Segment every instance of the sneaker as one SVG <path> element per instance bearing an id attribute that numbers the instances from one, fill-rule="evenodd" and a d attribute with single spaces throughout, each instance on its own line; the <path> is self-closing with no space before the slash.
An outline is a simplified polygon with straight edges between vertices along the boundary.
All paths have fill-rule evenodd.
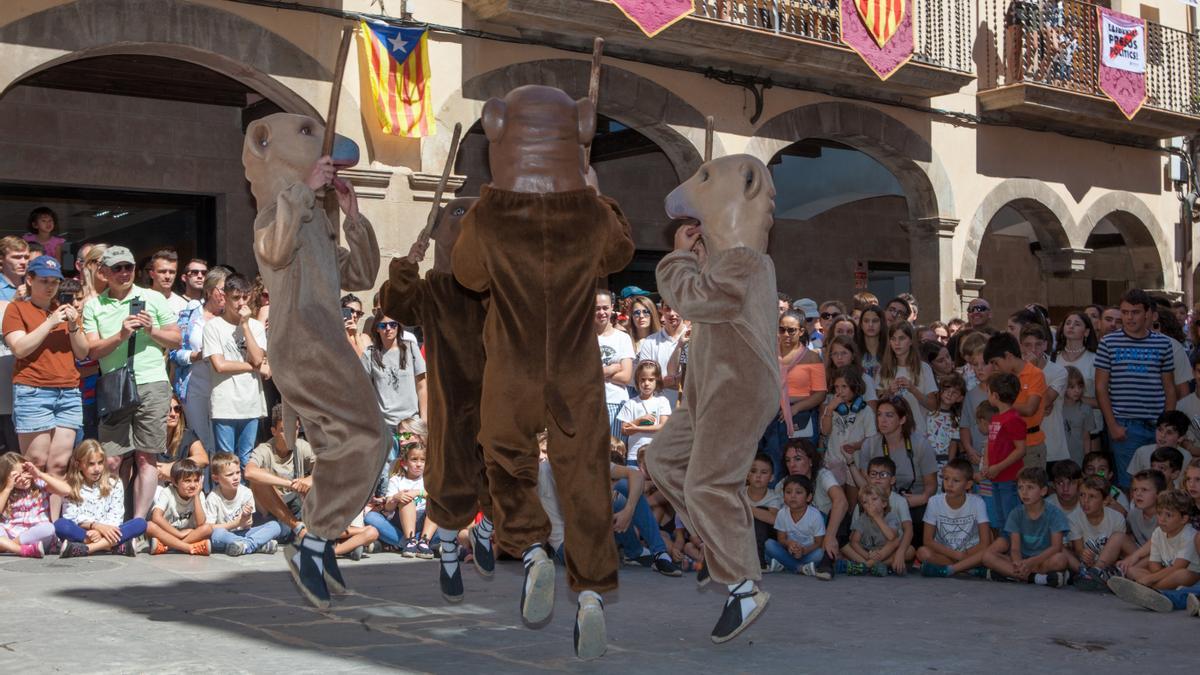
<path id="1" fill-rule="evenodd" d="M 705 587 L 711 580 L 711 576 L 707 567 L 700 562 L 700 567 L 697 572 L 697 581 L 698 587 Z"/>
<path id="2" fill-rule="evenodd" d="M 495 563 L 495 557 L 494 552 L 490 545 L 484 545 L 484 539 L 477 537 L 476 532 L 476 528 L 472 527 L 469 531 L 469 539 L 471 546 L 471 552 L 473 559 L 473 563 L 478 573 L 485 577 L 491 577 L 494 575 Z"/>
<path id="3" fill-rule="evenodd" d="M 805 564 L 798 568 L 797 573 L 808 576 L 816 576 L 817 572 L 815 563 L 810 562 Z"/>
<path id="4" fill-rule="evenodd" d="M 653 570 L 663 575 L 671 577 L 678 577 L 682 576 L 682 570 L 670 559 L 669 555 L 662 553 L 655 557 L 651 565 Z"/>
<path id="5" fill-rule="evenodd" d="M 245 541 L 235 541 L 228 544 L 225 549 L 226 556 L 237 557 L 243 555 L 246 551 L 247 547 Z"/>
<path id="6" fill-rule="evenodd" d="M 137 551 L 136 547 L 132 541 L 122 542 L 111 550 L 112 555 L 119 555 L 127 557 L 137 557 Z"/>
<path id="7" fill-rule="evenodd" d="M 285 549 L 285 559 L 291 573 L 293 580 L 301 594 L 312 604 L 319 609 L 325 609 L 329 607 L 330 601 L 330 595 L 324 579 L 311 552 L 293 545 L 287 545 Z"/>
<path id="8" fill-rule="evenodd" d="M 203 540 L 205 541 L 198 542 L 191 545 L 190 555 L 199 556 L 210 556 L 210 545 L 208 540 Z"/>
<path id="9" fill-rule="evenodd" d="M 536 544 L 526 549 L 523 555 L 525 573 L 520 605 L 522 618 L 528 624 L 541 624 L 549 618 L 554 604 L 555 570 L 553 561 L 547 556 L 544 545 Z"/>
<path id="10" fill-rule="evenodd" d="M 1081 566 L 1080 571 L 1073 579 L 1073 584 L 1076 589 L 1082 591 L 1093 592 L 1104 591 L 1107 587 L 1105 581 L 1101 577 L 1100 571 L 1090 567 Z"/>
<path id="11" fill-rule="evenodd" d="M 362 559 L 364 551 L 364 546 L 356 546 L 346 555 L 350 560 L 355 561 L 359 561 Z"/>
<path id="12" fill-rule="evenodd" d="M 606 652 L 607 644 L 606 627 L 602 599 L 594 593 L 580 594 L 578 602 L 576 619 L 574 631 L 574 645 L 577 658 L 587 660 L 598 658 Z"/>
<path id="13" fill-rule="evenodd" d="M 1108 582 L 1108 586 L 1118 598 L 1152 611 L 1161 612 L 1170 612 L 1173 608 L 1171 601 L 1165 596 L 1157 591 L 1131 580 L 1120 577 L 1113 577 Z"/>
<path id="14" fill-rule="evenodd" d="M 1188 616 L 1200 617 L 1200 597 L 1196 594 L 1188 594 L 1186 601 L 1186 609 Z"/>
<path id="15" fill-rule="evenodd" d="M 371 554 L 377 554 L 383 552 L 383 544 L 380 540 L 376 540 L 368 545 L 366 549 L 366 553 Z"/>
<path id="16" fill-rule="evenodd" d="M 60 547 L 59 557 L 63 559 L 79 557 L 85 557 L 89 555 L 89 550 L 86 544 L 78 542 L 67 542 Z"/>
<path id="17" fill-rule="evenodd" d="M 30 558 L 43 558 L 45 553 L 43 545 L 40 541 L 30 544 L 21 544 L 19 556 Z"/>
<path id="18" fill-rule="evenodd" d="M 923 577 L 947 577 L 951 576 L 949 567 L 928 562 L 923 562 L 920 568 L 920 572 Z"/>
<path id="19" fill-rule="evenodd" d="M 971 577 L 987 580 L 991 580 L 991 570 L 982 566 L 978 566 L 970 569 L 968 573 Z"/>
<path id="20" fill-rule="evenodd" d="M 255 553 L 272 555 L 276 553 L 278 549 L 278 542 L 275 540 L 269 540 L 257 549 Z"/>
<path id="21" fill-rule="evenodd" d="M 868 570 L 870 575 L 878 577 L 886 577 L 890 574 L 891 570 L 887 564 L 881 563 L 877 563 Z"/>
<path id="22" fill-rule="evenodd" d="M 834 573 L 833 575 L 832 565 L 823 562 L 815 565 L 814 575 L 818 580 L 829 581 L 833 579 Z"/>
<path id="23" fill-rule="evenodd" d="M 169 550 L 165 544 L 159 540 L 153 537 L 148 539 L 148 552 L 152 555 L 160 555 L 168 553 Z"/>
<path id="24" fill-rule="evenodd" d="M 418 549 L 418 541 L 415 536 L 407 539 L 407 540 L 402 551 L 402 556 L 408 558 L 416 557 Z"/>
<path id="25" fill-rule="evenodd" d="M 624 557 L 623 560 L 624 564 L 630 566 L 639 566 L 649 568 L 652 566 L 654 557 L 649 552 L 632 558 L 628 557 Z"/>
<path id="26" fill-rule="evenodd" d="M 754 586 L 750 591 L 742 593 L 731 593 L 725 605 L 721 615 L 711 634 L 712 641 L 718 644 L 726 642 L 732 639 L 750 625 L 765 608 L 770 597 L 768 593 Z M 742 599 L 752 599 L 753 605 L 748 614 L 743 614 L 742 605 Z"/>
<path id="27" fill-rule="evenodd" d="M 1059 588 L 1064 587 L 1068 584 L 1070 576 L 1067 571 L 1060 571 L 1047 574 L 1046 586 L 1054 588 Z"/>
<path id="28" fill-rule="evenodd" d="M 422 559 L 431 559 L 435 558 L 433 549 L 430 547 L 428 539 L 422 534 L 417 543 L 416 557 Z"/>
<path id="29" fill-rule="evenodd" d="M 66 542 L 61 542 L 57 537 L 53 537 L 43 551 L 44 555 L 60 555 L 63 548 Z"/>
<path id="30" fill-rule="evenodd" d="M 785 571 L 786 567 L 779 561 L 775 559 L 771 559 L 768 563 L 767 568 L 763 571 L 766 573 L 775 573 Z"/>

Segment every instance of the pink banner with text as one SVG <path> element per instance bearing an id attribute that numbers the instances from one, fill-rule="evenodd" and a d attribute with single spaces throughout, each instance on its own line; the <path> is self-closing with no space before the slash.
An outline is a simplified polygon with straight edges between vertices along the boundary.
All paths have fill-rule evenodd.
<path id="1" fill-rule="evenodd" d="M 1126 15 L 1101 7 L 1097 7 L 1100 58 L 1098 74 L 1099 88 L 1115 102 L 1127 119 L 1132 119 L 1146 101 L 1146 25 L 1143 19 Z"/>

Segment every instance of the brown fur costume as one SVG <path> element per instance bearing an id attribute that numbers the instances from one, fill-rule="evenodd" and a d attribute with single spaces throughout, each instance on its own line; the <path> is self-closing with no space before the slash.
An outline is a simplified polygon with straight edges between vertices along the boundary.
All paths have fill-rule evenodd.
<path id="1" fill-rule="evenodd" d="M 305 179 L 319 157 L 323 127 L 313 119 L 301 115 L 274 114 L 249 125 L 242 161 L 259 209 L 254 226 L 255 252 L 264 283 L 271 295 L 271 336 L 269 351 L 274 381 L 286 406 L 297 413 L 318 460 L 311 488 L 304 500 L 304 521 L 309 531 L 324 539 L 334 540 L 364 507 L 380 474 L 391 440 L 378 406 L 362 404 L 375 399 L 374 389 L 345 337 L 339 303 L 340 289 L 363 290 L 373 287 L 381 255 L 372 227 L 365 217 L 347 219 L 343 227 L 349 249 L 337 247 L 335 229 Z"/>

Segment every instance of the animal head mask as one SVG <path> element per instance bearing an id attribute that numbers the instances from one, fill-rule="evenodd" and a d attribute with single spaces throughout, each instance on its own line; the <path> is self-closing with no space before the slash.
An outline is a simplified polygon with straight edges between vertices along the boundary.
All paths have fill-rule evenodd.
<path id="1" fill-rule="evenodd" d="M 520 192 L 549 193 L 582 189 L 586 186 L 585 175 L 584 148 L 590 143 L 595 132 L 595 110 L 589 99 L 573 100 L 564 92 L 551 86 L 527 85 L 512 90 L 503 99 L 493 98 L 484 105 L 482 124 L 489 143 L 489 159 L 493 186 L 499 189 Z"/>

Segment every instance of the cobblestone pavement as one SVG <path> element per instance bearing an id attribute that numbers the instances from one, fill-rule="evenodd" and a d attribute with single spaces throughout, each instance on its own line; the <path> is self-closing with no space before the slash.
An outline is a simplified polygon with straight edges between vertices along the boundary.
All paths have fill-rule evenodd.
<path id="1" fill-rule="evenodd" d="M 448 606 L 438 593 L 436 563 L 383 554 L 358 562 L 343 561 L 342 570 L 356 592 L 322 613 L 304 604 L 294 589 L 281 555 L 199 559 L 179 555 L 35 560 L 0 557 L 0 672 L 286 673 L 396 671 L 479 673 L 552 671 L 689 673 L 724 672 L 1131 672 L 1196 672 L 1195 645 L 1200 644 L 1200 620 L 1181 613 L 1155 614 L 1125 605 L 1111 596 L 973 580 L 842 578 L 827 582 L 781 574 L 767 576 L 763 585 L 773 596 L 768 610 L 744 636 L 718 648 L 707 639 L 723 598 L 718 589 L 697 590 L 692 574 L 675 580 L 641 568 L 624 568 L 619 592 L 606 597 L 610 647 L 604 659 L 584 664 L 574 659 L 572 648 L 574 601 L 559 567 L 559 603 L 550 624 L 536 631 L 521 626 L 517 609 L 522 568 L 516 562 L 500 563 L 494 580 L 482 580 L 468 564 L 464 571 L 468 599 L 459 606 Z"/>

